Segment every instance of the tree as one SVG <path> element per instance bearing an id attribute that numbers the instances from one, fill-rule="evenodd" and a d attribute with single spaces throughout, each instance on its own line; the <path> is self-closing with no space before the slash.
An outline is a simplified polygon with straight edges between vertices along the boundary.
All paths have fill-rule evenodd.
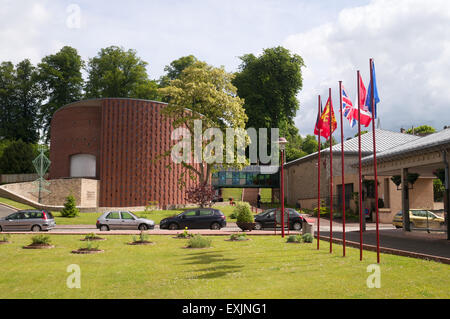
<path id="1" fill-rule="evenodd" d="M 366 130 L 362 130 L 361 133 L 361 137 L 364 133 L 365 134 L 369 132 Z M 359 133 L 357 133 L 353 136 L 356 137 L 360 136 L 359 135 Z"/>
<path id="2" fill-rule="evenodd" d="M 89 60 L 88 66 L 86 70 L 88 73 L 88 80 L 85 87 L 87 98 L 119 97 L 126 98 L 136 98 L 156 100 L 158 97 L 157 93 L 158 85 L 155 81 L 148 78 L 146 67 L 148 63 L 139 58 L 135 50 L 131 50 L 125 51 L 122 47 L 111 46 L 106 48 L 101 49 L 97 56 Z"/>
<path id="3" fill-rule="evenodd" d="M 289 50 L 280 46 L 273 48 L 265 49 L 262 55 L 257 57 L 252 54 L 247 54 L 239 58 L 243 61 L 240 66 L 240 70 L 232 82 L 238 88 L 237 95 L 245 100 L 244 108 L 249 119 L 246 127 L 261 128 L 280 128 L 280 136 L 284 136 L 288 142 L 286 146 L 287 161 L 293 160 L 304 155 L 304 152 L 300 150 L 301 138 L 295 125 L 293 120 L 299 107 L 299 102 L 296 97 L 302 86 L 302 78 L 301 69 L 304 65 L 303 60 L 299 55 L 291 54 Z"/>
<path id="4" fill-rule="evenodd" d="M 303 60 L 299 55 L 291 54 L 289 50 L 280 46 L 274 48 L 264 49 L 263 54 L 257 57 L 252 54 L 247 54 L 241 57 L 242 62 L 240 66 L 240 72 L 237 73 L 233 83 L 237 88 L 238 96 L 245 100 L 244 108 L 249 119 L 246 127 L 265 128 L 279 127 L 282 120 L 286 120 L 291 123 L 299 107 L 299 102 L 296 97 L 297 93 L 302 89 L 302 79 L 301 68 L 305 66 Z"/>
<path id="5" fill-rule="evenodd" d="M 302 150 L 308 154 L 311 154 L 318 151 L 318 143 L 317 138 L 313 135 L 307 135 L 303 141 L 302 146 Z"/>
<path id="6" fill-rule="evenodd" d="M 208 184 L 201 183 L 186 190 L 186 199 L 188 202 L 197 204 L 201 207 L 211 206 L 215 196 L 215 190 L 212 186 Z"/>
<path id="7" fill-rule="evenodd" d="M 321 144 L 321 149 L 329 148 L 330 146 L 330 140 L 328 139 L 327 141 Z M 336 139 L 332 136 L 332 144 L 333 146 L 337 144 L 337 143 Z"/>
<path id="8" fill-rule="evenodd" d="M 192 65 L 196 62 L 198 62 L 198 60 L 195 56 L 191 55 L 187 56 L 185 56 L 173 61 L 168 65 L 165 66 L 164 71 L 167 72 L 166 75 L 162 76 L 159 81 L 160 88 L 161 87 L 165 87 L 169 85 L 170 85 L 170 81 L 175 79 L 178 78 L 184 69 Z"/>
<path id="9" fill-rule="evenodd" d="M 58 109 L 67 104 L 77 101 L 81 99 L 84 82 L 81 71 L 85 63 L 78 54 L 77 50 L 69 46 L 64 46 L 60 51 L 55 54 L 44 57 L 38 65 L 39 75 L 39 80 L 47 98 L 47 102 L 41 106 L 40 118 L 42 126 L 45 141 L 48 141 L 50 137 L 50 126 L 53 115 Z"/>
<path id="10" fill-rule="evenodd" d="M 407 134 L 424 135 L 425 135 L 437 132 L 436 131 L 436 129 L 428 125 L 422 125 L 415 128 L 414 127 L 407 130 L 406 131 Z"/>
<path id="11" fill-rule="evenodd" d="M 76 217 L 79 213 L 79 210 L 77 209 L 75 199 L 73 195 L 69 195 L 66 199 L 66 201 L 64 205 L 64 207 L 61 211 L 61 216 L 64 217 L 72 218 Z"/>
<path id="12" fill-rule="evenodd" d="M 247 119 L 243 105 L 243 100 L 236 96 L 236 89 L 232 84 L 233 74 L 227 73 L 223 67 L 215 68 L 203 62 L 195 62 L 194 64 L 184 69 L 178 78 L 171 81 L 169 86 L 159 89 L 160 95 L 168 100 L 168 104 L 162 111 L 164 116 L 172 120 L 173 128 L 185 128 L 190 134 L 189 141 L 194 135 L 195 120 L 201 120 L 201 132 L 203 137 L 208 129 L 216 128 L 224 133 L 227 128 L 244 130 Z M 183 174 L 189 174 L 194 179 L 198 180 L 198 184 L 208 184 L 210 174 L 217 162 L 201 160 L 199 164 L 194 166 L 188 157 L 181 162 L 185 170 Z M 202 155 L 209 150 L 211 155 L 222 158 L 225 149 L 223 140 L 215 136 L 207 141 L 202 138 L 201 149 Z M 240 163 L 235 153 L 231 163 L 221 163 L 222 167 L 231 167 L 242 168 L 247 162 Z M 213 149 L 207 148 L 206 142 L 219 143 Z M 194 143 L 189 142 L 191 152 L 195 154 Z M 171 149 L 163 155 L 170 155 Z"/>
<path id="13" fill-rule="evenodd" d="M 0 67 L 0 136 L 7 139 L 16 140 L 20 139 L 27 143 L 36 143 L 39 139 L 37 116 L 42 99 L 42 93 L 38 84 L 36 70 L 29 60 L 24 60 L 15 66 L 10 62 L 3 62 Z"/>
<path id="14" fill-rule="evenodd" d="M 24 142 L 21 140 L 11 142 L 4 150 L 0 158 L 0 174 L 21 174 L 34 173 L 35 171 L 32 161 L 35 159 L 38 154 L 35 147 L 31 144 Z"/>

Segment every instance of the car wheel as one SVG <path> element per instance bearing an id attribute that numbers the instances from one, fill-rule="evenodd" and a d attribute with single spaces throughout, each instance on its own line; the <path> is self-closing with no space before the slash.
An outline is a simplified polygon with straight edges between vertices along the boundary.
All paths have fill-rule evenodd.
<path id="1" fill-rule="evenodd" d="M 168 228 L 171 230 L 177 230 L 178 229 L 178 225 L 175 223 L 171 223 Z"/>
<path id="2" fill-rule="evenodd" d="M 292 229 L 298 231 L 302 229 L 302 224 L 299 222 L 295 222 L 292 227 L 294 228 Z"/>
<path id="3" fill-rule="evenodd" d="M 139 230 L 144 231 L 148 229 L 148 226 L 145 224 L 140 224 L 138 228 Z"/>
<path id="4" fill-rule="evenodd" d="M 33 227 L 32 225 L 31 231 L 33 232 L 37 232 L 41 231 L 41 227 L 38 225 L 34 225 Z"/>
<path id="5" fill-rule="evenodd" d="M 109 231 L 109 227 L 107 225 L 103 225 L 100 227 L 100 231 Z"/>
<path id="6" fill-rule="evenodd" d="M 221 228 L 219 223 L 215 222 L 211 224 L 210 229 L 215 230 L 220 230 L 220 228 Z"/>
<path id="7" fill-rule="evenodd" d="M 262 230 L 263 228 L 261 223 L 260 222 L 256 222 L 255 225 L 254 229 L 257 230 Z"/>

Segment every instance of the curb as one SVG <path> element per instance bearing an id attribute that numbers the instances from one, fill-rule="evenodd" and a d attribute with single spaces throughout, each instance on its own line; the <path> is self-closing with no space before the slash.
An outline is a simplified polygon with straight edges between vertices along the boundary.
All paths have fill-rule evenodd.
<path id="1" fill-rule="evenodd" d="M 450 258 L 419 253 L 395 249 L 394 248 L 380 247 L 380 253 L 390 254 L 395 255 L 425 260 L 429 260 L 446 264 L 450 264 Z M 377 251 L 377 247 L 372 245 L 363 244 L 363 250 L 375 252 Z M 351 247 L 358 248 L 360 247 L 360 243 L 346 240 L 346 245 Z M 337 244 L 343 244 L 343 240 L 334 238 L 332 241 Z M 330 238 L 326 236 L 320 236 L 320 240 L 328 241 L 329 243 Z M 317 234 L 313 237 L 317 238 Z"/>

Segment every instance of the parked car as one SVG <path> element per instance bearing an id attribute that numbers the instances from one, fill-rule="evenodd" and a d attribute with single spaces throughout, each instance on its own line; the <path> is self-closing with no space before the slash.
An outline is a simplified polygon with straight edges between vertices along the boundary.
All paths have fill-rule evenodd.
<path id="1" fill-rule="evenodd" d="M 410 228 L 440 228 L 444 226 L 445 220 L 444 218 L 440 217 L 433 213 L 427 210 L 417 210 L 413 209 L 415 210 L 410 210 L 409 216 L 410 220 Z M 394 216 L 393 221 L 393 225 L 397 228 L 403 228 L 403 214 L 401 210 Z"/>
<path id="2" fill-rule="evenodd" d="M 132 230 L 137 229 L 143 231 L 143 230 L 154 229 L 154 221 L 147 219 L 138 217 L 130 212 L 128 211 L 110 211 L 106 212 L 99 217 L 96 224 L 97 228 L 102 231 L 117 230 Z"/>
<path id="3" fill-rule="evenodd" d="M 265 211 L 255 216 L 255 230 L 261 230 L 265 228 L 275 228 L 275 219 L 276 215 L 280 216 L 276 219 L 279 221 L 277 226 L 280 226 L 281 220 L 281 210 L 278 208 L 274 208 Z M 304 217 L 299 214 L 295 209 L 289 208 L 285 208 L 285 223 L 289 224 L 289 229 L 296 230 L 301 230 L 303 222 L 305 221 Z"/>
<path id="4" fill-rule="evenodd" d="M 55 227 L 56 224 L 53 215 L 47 210 L 20 210 L 5 217 L 0 219 L 0 231 L 30 231 L 36 232 L 43 231 L 47 231 Z"/>
<path id="5" fill-rule="evenodd" d="M 161 220 L 160 225 L 160 229 L 168 229 L 173 230 L 178 229 L 182 229 L 186 227 L 190 229 L 213 229 L 218 230 L 226 226 L 226 217 L 220 210 L 211 208 L 199 208 L 187 210 L 182 213 L 178 215 L 167 218 Z"/>

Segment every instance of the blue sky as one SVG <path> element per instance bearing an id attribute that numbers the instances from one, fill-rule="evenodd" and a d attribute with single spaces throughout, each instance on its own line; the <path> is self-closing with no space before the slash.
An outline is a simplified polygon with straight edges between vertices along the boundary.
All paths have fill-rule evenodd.
<path id="1" fill-rule="evenodd" d="M 342 79 L 351 99 L 355 96 L 356 69 L 361 69 L 364 80 L 368 82 L 369 57 L 375 59 L 380 97 L 379 112 L 382 128 L 396 130 L 413 125 L 430 124 L 439 129 L 450 124 L 450 83 L 446 74 L 450 67 L 450 0 L 384 0 L 260 1 L 252 0 L 230 1 L 57 1 L 18 1 L 2 0 L 0 4 L 0 60 L 17 62 L 28 57 L 36 64 L 45 55 L 57 52 L 64 45 L 74 46 L 85 60 L 93 56 L 103 47 L 117 45 L 137 50 L 139 56 L 149 63 L 148 71 L 151 78 L 159 78 L 164 72 L 164 66 L 181 56 L 192 54 L 215 66 L 224 65 L 227 71 L 236 71 L 240 61 L 238 57 L 248 53 L 259 54 L 265 48 L 283 45 L 304 58 L 307 67 L 304 71 L 304 88 L 298 96 L 301 106 L 296 118 L 296 123 L 302 135 L 311 134 L 315 118 L 317 94 L 327 95 L 328 87 L 332 88 L 336 112 L 338 107 L 337 82 Z M 67 21 L 73 13 L 71 3 L 79 7 L 81 20 L 79 27 L 70 28 Z M 345 124 L 346 136 L 354 135 L 355 131 Z"/>

